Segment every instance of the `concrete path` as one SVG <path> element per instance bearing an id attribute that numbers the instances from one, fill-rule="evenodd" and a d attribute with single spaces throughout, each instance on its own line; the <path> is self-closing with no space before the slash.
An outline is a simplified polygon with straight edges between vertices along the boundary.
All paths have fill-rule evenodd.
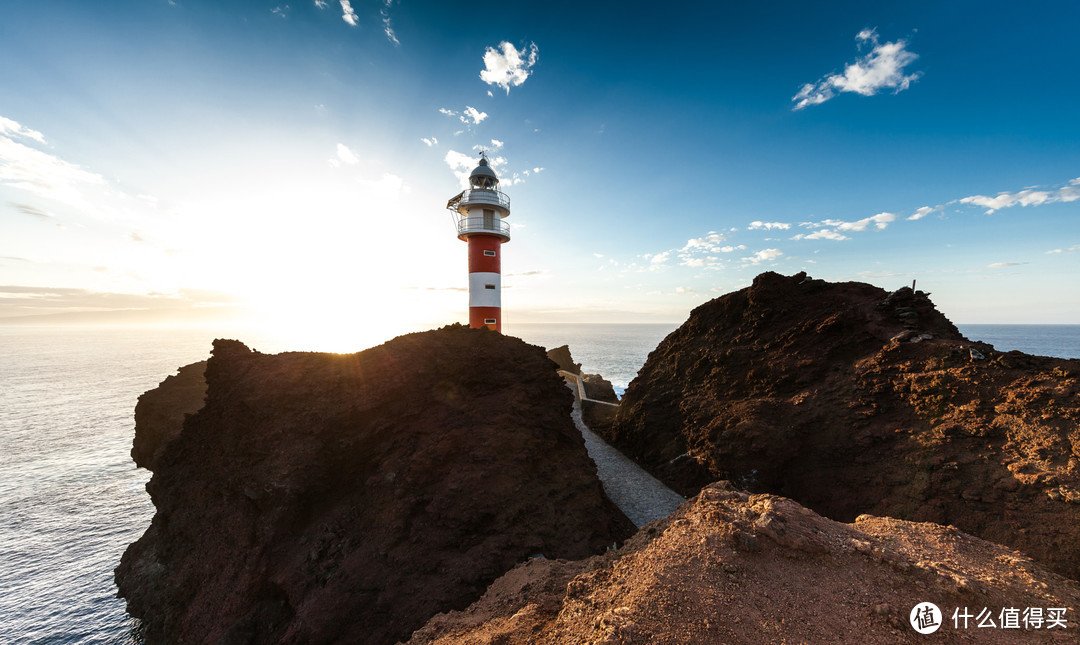
<path id="1" fill-rule="evenodd" d="M 575 395 L 572 418 L 584 437 L 588 453 L 596 465 L 599 477 L 608 496 L 638 528 L 653 521 L 667 516 L 683 503 L 684 499 L 590 430 L 582 420 L 580 397 L 580 381 L 575 375 L 561 372 Z"/>

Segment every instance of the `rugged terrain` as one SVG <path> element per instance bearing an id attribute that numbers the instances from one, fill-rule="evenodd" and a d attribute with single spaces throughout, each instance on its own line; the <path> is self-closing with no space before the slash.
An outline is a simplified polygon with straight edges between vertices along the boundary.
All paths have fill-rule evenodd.
<path id="1" fill-rule="evenodd" d="M 710 485 L 668 518 L 649 525 L 617 552 L 580 561 L 533 560 L 519 566 L 495 582 L 482 599 L 464 611 L 436 616 L 409 641 L 409 645 L 582 644 L 730 645 L 770 643 L 851 643 L 860 645 L 935 642 L 1022 643 L 1075 643 L 1080 590 L 1076 582 L 1051 573 L 1017 552 L 967 535 L 954 528 L 863 515 L 850 525 L 828 520 L 783 497 L 735 491 L 726 482 Z M 940 609 L 931 616 L 941 627 L 931 636 L 917 634 L 908 623 L 913 607 L 930 601 Z M 1063 619 L 1050 629 L 1049 615 Z"/>
<path id="2" fill-rule="evenodd" d="M 148 643 L 390 643 L 406 638 L 436 612 L 466 608 L 500 575 L 530 557 L 583 559 L 628 536 L 633 527 L 607 500 L 569 413 L 573 398 L 542 349 L 490 331 L 453 326 L 403 337 L 353 355 L 302 353 L 260 354 L 235 341 L 217 340 L 205 370 L 205 406 L 184 420 L 191 403 L 185 377 L 164 381 L 158 393 L 141 398 L 135 453 L 155 472 L 147 488 L 158 510 L 146 534 L 126 550 L 115 578 L 131 614 L 143 620 Z M 169 430 L 169 419 L 182 422 L 182 431 Z"/>
<path id="3" fill-rule="evenodd" d="M 764 273 L 747 288 L 704 303 L 654 351 L 625 394 L 616 420 L 604 437 L 674 488 L 688 496 L 710 480 L 731 479 L 739 488 L 788 496 L 830 518 L 849 522 L 862 513 L 954 526 L 987 540 L 1017 548 L 1057 572 L 1080 578 L 1080 362 L 997 351 L 988 345 L 966 340 L 923 292 L 905 287 L 891 293 L 863 283 L 828 283 L 806 277 Z"/>

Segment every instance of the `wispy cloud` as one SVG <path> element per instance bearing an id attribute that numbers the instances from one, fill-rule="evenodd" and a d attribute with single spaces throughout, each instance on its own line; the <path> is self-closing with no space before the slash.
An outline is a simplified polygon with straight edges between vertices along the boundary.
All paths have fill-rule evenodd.
<path id="1" fill-rule="evenodd" d="M 756 265 L 773 260 L 785 254 L 781 250 L 773 248 L 759 250 L 750 256 L 742 258 L 744 263 Z"/>
<path id="2" fill-rule="evenodd" d="M 516 87 L 522 85 L 531 73 L 531 69 L 538 60 L 538 46 L 533 43 L 519 51 L 513 44 L 503 41 L 498 46 L 498 50 L 494 47 L 486 47 L 483 58 L 485 69 L 480 72 L 480 78 L 486 83 L 504 88 L 507 94 L 512 86 Z"/>
<path id="3" fill-rule="evenodd" d="M 287 18 L 287 13 L 285 12 L 289 9 L 289 5 L 285 5 L 284 7 L 280 6 L 277 6 L 272 9 L 271 12 L 272 13 L 279 16 L 283 18 Z"/>
<path id="4" fill-rule="evenodd" d="M 679 250 L 682 252 L 691 252 L 698 251 L 709 252 L 717 250 L 722 242 L 728 238 L 724 235 L 715 231 L 709 231 L 704 237 L 689 239 L 685 245 Z"/>
<path id="5" fill-rule="evenodd" d="M 391 19 L 389 14 L 389 10 L 394 0 L 385 0 L 384 4 L 380 11 L 381 16 L 384 28 L 384 32 L 388 39 L 390 41 L 396 46 L 400 46 L 400 43 L 391 24 Z"/>
<path id="6" fill-rule="evenodd" d="M 926 206 L 918 208 L 912 215 L 907 218 L 909 220 L 919 220 L 934 212 L 942 210 L 942 206 L 932 206 L 934 207 Z"/>
<path id="7" fill-rule="evenodd" d="M 478 124 L 487 118 L 488 114 L 470 106 L 466 106 L 465 110 L 459 111 L 451 110 L 447 108 L 439 108 L 439 112 L 447 116 L 455 117 L 463 123 L 467 125 L 473 125 Z"/>
<path id="8" fill-rule="evenodd" d="M 342 19 L 348 24 L 354 27 L 358 25 L 358 17 L 356 12 L 351 5 L 350 0 L 340 0 L 340 4 L 343 12 Z"/>
<path id="9" fill-rule="evenodd" d="M 468 179 L 472 170 L 476 165 L 477 161 L 475 157 L 453 150 L 449 150 L 444 157 L 445 164 L 447 164 L 463 188 L 468 186 Z"/>
<path id="10" fill-rule="evenodd" d="M 1029 264 L 1029 262 L 996 262 L 988 265 L 987 264 L 987 268 L 1002 268 L 1015 266 L 1019 266 Z"/>
<path id="11" fill-rule="evenodd" d="M 872 45 L 871 51 L 845 66 L 843 74 L 831 74 L 814 83 L 806 83 L 792 99 L 796 104 L 793 109 L 797 110 L 826 102 L 842 92 L 852 92 L 865 96 L 872 96 L 885 89 L 893 89 L 895 94 L 906 89 L 921 76 L 921 72 L 906 74 L 904 68 L 917 59 L 918 55 L 907 50 L 907 41 L 903 40 L 892 42 L 880 43 L 875 29 L 864 29 L 855 36 L 860 48 Z"/>
<path id="12" fill-rule="evenodd" d="M 751 230 L 760 229 L 771 230 L 775 229 L 786 230 L 790 228 L 792 224 L 779 222 L 770 222 L 754 221 L 749 224 L 748 229 Z"/>
<path id="13" fill-rule="evenodd" d="M 491 139 L 491 144 L 493 149 L 499 149 L 503 147 L 504 146 L 504 142 L 500 140 L 495 139 Z"/>
<path id="14" fill-rule="evenodd" d="M 845 221 L 833 219 L 827 219 L 816 222 L 803 222 L 798 225 L 805 228 L 822 229 L 810 234 L 799 234 L 792 237 L 793 240 L 816 239 L 845 240 L 850 238 L 840 232 L 863 232 L 872 226 L 877 230 L 883 230 L 891 223 L 898 219 L 898 214 L 883 212 L 869 217 L 854 221 Z"/>
<path id="15" fill-rule="evenodd" d="M 0 116 L 0 135 L 9 135 L 20 138 L 30 139 L 42 144 L 46 143 L 44 136 L 41 132 L 25 127 L 13 120 Z"/>
<path id="16" fill-rule="evenodd" d="M 432 147 L 438 143 L 438 139 L 435 137 L 431 137 L 429 138 L 421 138 L 421 141 L 425 143 L 428 147 Z"/>
<path id="17" fill-rule="evenodd" d="M 1056 189 L 1046 190 L 1038 190 L 1034 188 L 1028 188 L 1014 193 L 1002 192 L 993 197 L 978 195 L 966 197 L 958 200 L 959 203 L 974 205 L 987 208 L 986 213 L 991 214 L 998 210 L 1015 206 L 1034 206 L 1059 202 L 1071 202 L 1080 199 L 1080 177 L 1079 177 Z"/>
<path id="18" fill-rule="evenodd" d="M 325 0 L 314 0 L 314 4 L 317 8 L 321 9 L 325 9 L 328 5 L 328 2 Z"/>
<path id="19" fill-rule="evenodd" d="M 0 184 L 30 192 L 66 204 L 81 207 L 88 207 L 89 203 L 83 191 L 91 187 L 103 187 L 106 183 L 102 176 L 82 169 L 55 156 L 28 146 L 14 139 L 30 140 L 42 144 L 46 143 L 44 136 L 39 132 L 23 126 L 13 120 L 0 117 Z"/>
<path id="20" fill-rule="evenodd" d="M 46 221 L 55 221 L 55 216 L 48 212 L 32 205 L 16 203 L 10 203 L 10 205 L 18 211 L 29 216 Z"/>
<path id="21" fill-rule="evenodd" d="M 1053 254 L 1069 253 L 1074 252 L 1080 250 L 1080 245 L 1074 245 L 1067 248 L 1062 248 L 1054 249 L 1044 252 L 1048 255 Z"/>
<path id="22" fill-rule="evenodd" d="M 352 150 L 342 143 L 337 143 L 336 156 L 329 160 L 330 165 L 334 167 L 338 167 L 343 163 L 351 165 L 355 165 L 359 163 L 359 159 Z"/>

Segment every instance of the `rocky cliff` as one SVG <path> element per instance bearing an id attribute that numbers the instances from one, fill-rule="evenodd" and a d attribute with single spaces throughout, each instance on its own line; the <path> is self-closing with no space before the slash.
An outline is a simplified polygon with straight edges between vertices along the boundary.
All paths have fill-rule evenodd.
<path id="1" fill-rule="evenodd" d="M 659 345 L 628 389 L 607 439 L 685 495 L 711 480 L 728 479 L 748 490 L 786 495 L 831 518 L 849 522 L 862 513 L 954 525 L 979 537 L 1020 549 L 1058 572 L 1080 578 L 1080 362 L 996 351 L 991 346 L 965 339 L 924 293 L 906 287 L 891 293 L 864 283 L 828 283 L 801 275 L 788 277 L 765 272 L 747 288 L 705 303 Z"/>
<path id="2" fill-rule="evenodd" d="M 408 645 L 580 644 L 755 645 L 762 643 L 850 643 L 860 645 L 906 643 L 1075 643 L 1080 590 L 1076 582 L 1051 573 L 1021 554 L 965 534 L 952 527 L 861 515 L 852 525 L 828 520 L 783 497 L 734 491 L 726 482 L 710 485 L 668 518 L 646 526 L 618 552 L 577 562 L 536 560 L 518 566 L 494 583 L 482 599 L 464 611 L 438 615 L 414 634 Z M 933 635 L 918 635 L 909 624 L 912 608 L 929 601 L 939 609 L 930 616 L 940 627 Z M 1049 615 L 1062 619 L 1050 629 Z"/>
<path id="3" fill-rule="evenodd" d="M 147 461 L 155 473 L 147 487 L 157 510 L 148 532 L 125 552 L 115 578 L 131 614 L 143 620 L 148 642 L 291 643 L 390 643 L 406 638 L 436 612 L 467 607 L 499 576 L 528 557 L 580 558 L 596 553 L 627 536 L 632 527 L 605 497 L 583 443 L 570 418 L 572 396 L 541 349 L 493 332 L 455 326 L 409 335 L 354 355 L 302 353 L 263 355 L 235 341 L 217 341 L 205 369 L 206 405 L 182 422 L 182 431 Z M 159 418 L 148 395 L 141 419 Z M 185 399 L 161 391 L 158 401 Z"/>
<path id="4" fill-rule="evenodd" d="M 179 368 L 177 374 L 168 376 L 158 387 L 140 396 L 135 409 L 135 423 L 138 430 L 134 438 L 131 456 L 137 466 L 152 470 L 166 444 L 179 435 L 186 417 L 195 413 L 203 407 L 207 389 L 205 377 L 206 360 Z"/>

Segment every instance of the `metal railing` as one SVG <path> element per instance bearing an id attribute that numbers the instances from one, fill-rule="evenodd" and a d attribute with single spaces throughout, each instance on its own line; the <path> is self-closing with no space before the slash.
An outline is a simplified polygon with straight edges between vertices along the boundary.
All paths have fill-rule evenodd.
<path id="1" fill-rule="evenodd" d="M 508 210 L 510 207 L 510 202 L 508 196 L 504 193 L 500 191 L 485 189 L 469 189 L 462 192 L 460 196 L 460 203 L 485 203 L 498 205 Z"/>
<path id="2" fill-rule="evenodd" d="M 469 233 L 492 233 L 509 238 L 510 226 L 499 218 L 489 219 L 485 222 L 486 217 L 480 216 L 474 216 L 472 217 L 459 217 L 457 224 L 457 230 L 459 235 Z"/>

